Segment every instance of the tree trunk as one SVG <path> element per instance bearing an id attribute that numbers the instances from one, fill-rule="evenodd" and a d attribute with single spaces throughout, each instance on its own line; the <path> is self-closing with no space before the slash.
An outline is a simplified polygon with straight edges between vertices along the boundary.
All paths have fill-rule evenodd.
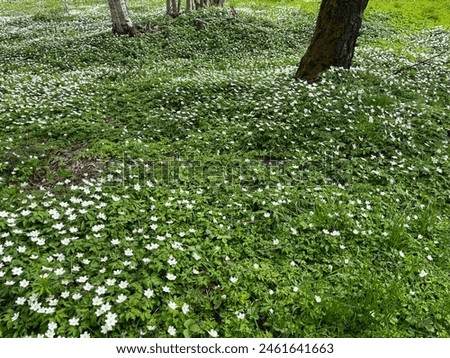
<path id="1" fill-rule="evenodd" d="M 111 15 L 112 21 L 112 29 L 113 33 L 121 35 L 125 34 L 131 36 L 135 36 L 139 33 L 137 29 L 133 23 L 129 14 L 126 2 L 126 0 L 108 0 L 108 3 Z"/>
<path id="2" fill-rule="evenodd" d="M 225 0 L 185 0 L 185 10 L 187 11 L 194 10 L 211 6 L 217 6 L 222 7 Z M 166 0 L 166 14 L 171 16 L 176 17 L 180 15 L 182 11 L 181 0 Z"/>
<path id="3" fill-rule="evenodd" d="M 310 82 L 314 82 L 319 74 L 332 66 L 350 68 L 353 57 L 356 42 L 362 22 L 363 14 L 369 0 L 322 0 L 314 34 L 310 44 L 300 64 L 295 77 Z"/>
<path id="4" fill-rule="evenodd" d="M 172 17 L 176 17 L 180 15 L 181 11 L 181 0 L 166 0 L 166 14 L 172 16 Z M 187 6 L 189 1 L 190 0 L 187 0 L 186 5 Z"/>
<path id="5" fill-rule="evenodd" d="M 195 6 L 194 0 L 186 0 L 186 9 L 187 11 L 194 10 Z"/>

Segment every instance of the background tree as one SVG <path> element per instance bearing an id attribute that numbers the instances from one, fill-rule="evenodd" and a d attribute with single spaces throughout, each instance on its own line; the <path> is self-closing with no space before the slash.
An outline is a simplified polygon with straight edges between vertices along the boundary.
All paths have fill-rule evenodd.
<path id="1" fill-rule="evenodd" d="M 178 16 L 181 12 L 181 0 L 166 0 L 166 14 L 174 17 Z M 188 8 L 192 2 L 192 0 L 186 0 L 186 5 Z"/>
<path id="2" fill-rule="evenodd" d="M 222 7 L 225 0 L 185 0 L 185 10 L 188 11 L 207 7 L 212 6 L 218 6 Z M 175 17 L 179 15 L 182 11 L 182 0 L 166 0 L 166 13 L 171 16 Z"/>
<path id="3" fill-rule="evenodd" d="M 352 61 L 356 42 L 362 22 L 363 14 L 369 0 L 322 0 L 314 34 L 310 44 L 301 62 L 296 74 L 296 79 L 303 79 L 309 82 L 315 81 L 318 75 L 332 66 L 350 68 Z"/>
<path id="4" fill-rule="evenodd" d="M 114 34 L 134 36 L 138 34 L 138 30 L 131 19 L 126 2 L 126 0 L 108 0 L 108 3 L 111 15 L 112 21 L 112 30 Z"/>

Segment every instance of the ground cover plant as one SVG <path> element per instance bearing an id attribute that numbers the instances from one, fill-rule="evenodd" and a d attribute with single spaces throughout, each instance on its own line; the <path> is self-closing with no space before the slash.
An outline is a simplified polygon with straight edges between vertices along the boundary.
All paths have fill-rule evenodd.
<path id="1" fill-rule="evenodd" d="M 331 69 L 314 85 L 293 81 L 293 74 L 312 34 L 318 3 L 299 1 L 233 1 L 224 9 L 209 9 L 172 18 L 165 18 L 161 1 L 128 1 L 134 22 L 150 30 L 136 38 L 111 36 L 108 9 L 101 1 L 68 1 L 66 10 L 60 2 L 47 0 L 37 4 L 31 1 L 0 2 L 0 277 L 0 337 L 450 337 L 450 287 L 449 76 L 449 1 L 415 1 L 412 7 L 404 1 L 370 1 L 352 70 Z"/>

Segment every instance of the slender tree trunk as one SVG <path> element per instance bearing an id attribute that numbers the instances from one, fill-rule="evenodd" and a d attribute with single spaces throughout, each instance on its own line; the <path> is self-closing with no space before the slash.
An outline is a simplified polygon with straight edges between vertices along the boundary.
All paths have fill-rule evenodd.
<path id="1" fill-rule="evenodd" d="M 118 35 L 126 34 L 130 36 L 135 36 L 139 33 L 137 29 L 133 23 L 129 14 L 127 5 L 125 0 L 108 0 L 108 3 L 111 15 L 112 21 L 112 30 L 114 34 L 120 34 Z"/>
<path id="2" fill-rule="evenodd" d="M 211 6 L 217 6 L 222 7 L 225 1 L 226 0 L 187 0 L 184 2 L 185 10 L 188 11 L 203 8 Z M 166 0 L 166 14 L 171 16 L 176 17 L 180 15 L 182 11 L 181 0 Z"/>
<path id="3" fill-rule="evenodd" d="M 310 44 L 300 64 L 295 77 L 301 79 L 311 82 L 315 81 L 318 75 L 332 66 L 350 68 L 354 54 L 354 50 L 361 25 L 363 14 L 369 0 L 322 0 L 314 34 Z"/>
<path id="4" fill-rule="evenodd" d="M 176 17 L 180 15 L 181 11 L 181 0 L 166 0 L 166 14 L 172 16 L 172 17 Z M 188 5 L 188 1 L 190 0 L 187 0 L 186 5 Z"/>
<path id="5" fill-rule="evenodd" d="M 186 0 L 186 10 L 189 11 L 194 10 L 194 5 L 195 7 L 194 0 Z"/>

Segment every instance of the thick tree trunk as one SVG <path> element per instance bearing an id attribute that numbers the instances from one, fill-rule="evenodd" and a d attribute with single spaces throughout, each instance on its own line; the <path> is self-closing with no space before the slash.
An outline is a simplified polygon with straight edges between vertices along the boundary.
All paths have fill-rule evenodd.
<path id="1" fill-rule="evenodd" d="M 363 14 L 369 0 L 322 0 L 315 31 L 309 47 L 300 64 L 295 77 L 301 79 L 311 82 L 315 81 L 318 75 L 332 66 L 350 68 L 353 57 L 356 42 L 362 22 Z"/>
<path id="2" fill-rule="evenodd" d="M 108 0 L 108 3 L 111 15 L 112 21 L 112 29 L 113 33 L 121 35 L 125 34 L 131 36 L 135 36 L 139 33 L 137 29 L 133 23 L 129 14 L 126 2 L 126 0 Z"/>

